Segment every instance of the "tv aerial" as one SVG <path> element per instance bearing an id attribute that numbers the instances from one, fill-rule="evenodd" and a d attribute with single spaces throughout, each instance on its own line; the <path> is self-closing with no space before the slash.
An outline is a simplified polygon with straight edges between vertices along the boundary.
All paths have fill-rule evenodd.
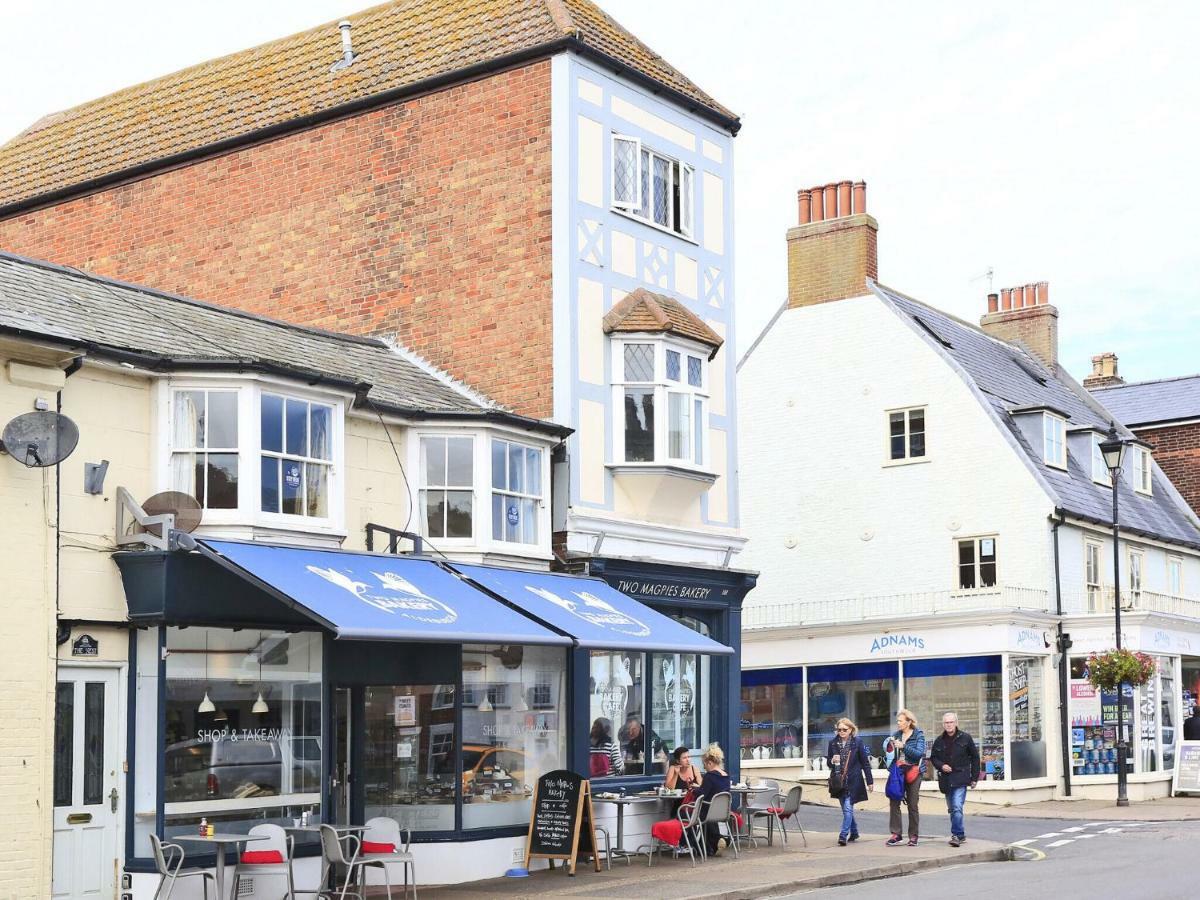
<path id="1" fill-rule="evenodd" d="M 79 430 L 75 423 L 63 414 L 48 410 L 29 412 L 18 416 L 7 423 L 0 439 L 0 448 L 27 467 L 36 468 L 54 466 L 66 459 L 76 448 L 79 438 Z"/>

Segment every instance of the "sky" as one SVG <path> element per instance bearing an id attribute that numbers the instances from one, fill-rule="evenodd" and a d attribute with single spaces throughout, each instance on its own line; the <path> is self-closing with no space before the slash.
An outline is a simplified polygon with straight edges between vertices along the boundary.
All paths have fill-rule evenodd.
<path id="1" fill-rule="evenodd" d="M 1059 316 L 1060 360 L 1078 379 L 1089 373 L 1093 354 L 1114 350 L 1127 380 L 1144 380 L 1200 372 L 1200 260 L 1194 226 L 1200 206 L 1200 70 L 1193 43 L 1200 30 L 1200 4 L 1181 2 L 914 2 L 714 0 L 600 0 L 600 6 L 743 119 L 735 145 L 735 220 L 738 350 L 742 353 L 785 299 L 785 230 L 796 223 L 796 189 L 845 179 L 868 182 L 868 210 L 879 222 L 880 281 L 973 322 L 984 312 L 990 270 L 994 289 L 1046 279 Z M 369 0 L 208 0 L 201 5 L 145 0 L 61 0 L 51 6 L 32 0 L 0 0 L 0 142 L 44 115 L 189 65 L 345 16 L 371 4 Z"/>

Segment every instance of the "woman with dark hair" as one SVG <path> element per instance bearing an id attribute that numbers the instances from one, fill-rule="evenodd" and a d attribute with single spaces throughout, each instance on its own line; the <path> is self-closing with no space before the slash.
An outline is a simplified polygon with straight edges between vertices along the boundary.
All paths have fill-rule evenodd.
<path id="1" fill-rule="evenodd" d="M 697 785 L 702 777 L 698 769 L 691 763 L 688 748 L 684 746 L 679 746 L 672 751 L 663 786 L 669 790 L 680 789 L 686 791 Z"/>
<path id="2" fill-rule="evenodd" d="M 611 719 L 600 717 L 593 722 L 590 733 L 590 757 L 589 761 L 590 777 L 600 777 L 612 775 L 621 775 L 624 771 L 623 760 L 620 746 L 613 740 Z"/>

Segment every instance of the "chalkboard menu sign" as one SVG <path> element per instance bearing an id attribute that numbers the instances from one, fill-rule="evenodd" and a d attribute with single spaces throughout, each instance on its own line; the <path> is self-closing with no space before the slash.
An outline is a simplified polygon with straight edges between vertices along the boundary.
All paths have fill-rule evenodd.
<path id="1" fill-rule="evenodd" d="M 1181 741 L 1177 746 L 1175 758 L 1174 785 L 1174 793 L 1200 793 L 1200 741 Z"/>
<path id="2" fill-rule="evenodd" d="M 592 855 L 596 871 L 600 871 L 599 857 L 594 847 L 594 817 L 591 804 L 590 783 L 580 775 L 567 770 L 557 770 L 544 775 L 538 780 L 533 796 L 525 864 L 527 869 L 532 858 L 560 859 L 568 861 L 570 875 L 574 875 L 578 855 Z"/>

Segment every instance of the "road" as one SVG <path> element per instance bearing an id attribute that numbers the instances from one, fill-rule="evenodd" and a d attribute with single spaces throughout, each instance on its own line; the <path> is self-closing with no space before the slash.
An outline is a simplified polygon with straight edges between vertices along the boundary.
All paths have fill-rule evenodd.
<path id="1" fill-rule="evenodd" d="M 1153 823 L 1031 819 L 975 816 L 966 818 L 967 836 L 1013 844 L 1018 861 L 943 868 L 902 877 L 790 895 L 786 899 L 818 896 L 832 900 L 895 900 L 898 890 L 925 900 L 971 896 L 1002 896 L 1007 900 L 1043 900 L 1047 897 L 1128 897 L 1140 900 L 1171 900 L 1200 894 L 1197 882 L 1200 869 L 1200 822 Z M 943 804 L 924 802 L 921 809 L 922 840 L 947 841 L 950 833 Z M 840 811 L 825 807 L 805 807 L 806 819 L 816 831 L 837 831 L 840 825 Z M 864 812 L 858 815 L 861 830 L 874 834 L 887 834 L 887 814 Z M 905 847 L 894 848 L 902 856 Z"/>

